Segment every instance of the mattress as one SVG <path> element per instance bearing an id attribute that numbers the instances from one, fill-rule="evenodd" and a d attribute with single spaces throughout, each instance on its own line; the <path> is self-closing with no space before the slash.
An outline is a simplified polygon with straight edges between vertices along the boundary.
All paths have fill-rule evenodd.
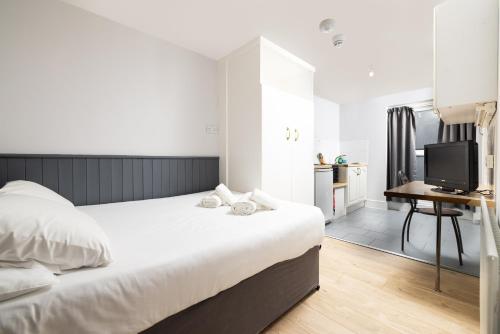
<path id="1" fill-rule="evenodd" d="M 109 267 L 72 270 L 59 276 L 60 282 L 49 289 L 36 292 L 0 303 L 0 333 L 57 333 L 64 329 L 74 333 L 135 333 L 148 328 L 163 319 L 235 285 L 241 281 L 279 262 L 298 257 L 311 248 L 321 243 L 324 233 L 324 218 L 319 208 L 290 202 L 283 202 L 280 208 L 274 211 L 262 211 L 250 216 L 233 216 L 228 206 L 208 210 L 197 205 L 206 192 L 167 198 L 79 207 L 84 212 L 95 218 L 110 238 L 114 261 Z"/>

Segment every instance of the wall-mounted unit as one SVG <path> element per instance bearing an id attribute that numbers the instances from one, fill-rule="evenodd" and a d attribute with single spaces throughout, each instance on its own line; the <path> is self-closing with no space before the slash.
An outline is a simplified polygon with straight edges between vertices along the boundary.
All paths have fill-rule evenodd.
<path id="1" fill-rule="evenodd" d="M 220 133 L 221 179 L 236 191 L 250 191 L 255 187 L 260 188 L 278 198 L 311 204 L 314 204 L 314 156 L 313 152 L 314 138 L 313 134 L 314 122 L 313 93 L 314 67 L 283 49 L 263 38 L 258 38 L 222 59 L 218 63 L 219 89 Z"/>
<path id="2" fill-rule="evenodd" d="M 498 62 L 499 0 L 449 0 L 434 8 L 434 106 L 441 118 L 446 124 L 467 123 L 474 122 L 481 123 L 481 120 L 490 118 L 491 114 L 485 116 L 484 111 L 496 110 L 496 103 L 498 96 Z"/>

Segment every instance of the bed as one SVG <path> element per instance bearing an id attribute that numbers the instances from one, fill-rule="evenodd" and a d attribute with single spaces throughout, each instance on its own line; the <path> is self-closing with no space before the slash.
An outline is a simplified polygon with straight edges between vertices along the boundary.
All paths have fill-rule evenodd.
<path id="1" fill-rule="evenodd" d="M 80 205 L 79 209 L 95 218 L 110 238 L 115 260 L 109 267 L 73 270 L 59 277 L 60 283 L 45 291 L 39 291 L 0 303 L 0 332 L 51 333 L 67 328 L 76 333 L 137 333 L 252 333 L 259 332 L 318 287 L 318 254 L 324 231 L 323 216 L 318 208 L 284 201 L 277 211 L 259 212 L 251 216 L 233 216 L 227 207 L 208 209 L 197 206 L 201 198 L 218 183 L 217 159 L 212 158 L 37 156 L 0 156 L 0 185 L 10 179 L 32 179 L 32 175 L 41 175 L 40 184 L 52 180 L 52 189 L 62 193 L 67 192 L 65 197 Z M 85 185 L 86 196 L 78 195 L 78 184 Z M 126 182 L 132 184 L 131 201 L 126 193 Z M 131 173 L 126 172 L 130 160 Z M 36 166 L 41 166 L 42 171 L 36 171 Z M 155 191 L 155 184 L 162 185 Z"/>

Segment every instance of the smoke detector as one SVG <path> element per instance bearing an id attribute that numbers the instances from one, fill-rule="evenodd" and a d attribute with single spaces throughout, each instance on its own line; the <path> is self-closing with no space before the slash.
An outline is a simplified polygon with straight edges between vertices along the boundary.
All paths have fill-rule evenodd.
<path id="1" fill-rule="evenodd" d="M 329 18 L 322 20 L 319 25 L 319 28 L 320 32 L 327 34 L 333 32 L 335 25 L 335 20 L 332 18 Z"/>
<path id="2" fill-rule="evenodd" d="M 342 34 L 338 34 L 334 36 L 333 36 L 332 40 L 333 46 L 337 48 L 341 48 L 343 45 L 345 40 L 345 36 Z"/>

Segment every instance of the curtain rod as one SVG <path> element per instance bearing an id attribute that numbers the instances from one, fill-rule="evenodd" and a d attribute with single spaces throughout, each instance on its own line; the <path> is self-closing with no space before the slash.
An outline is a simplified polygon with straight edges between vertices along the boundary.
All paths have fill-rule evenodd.
<path id="1" fill-rule="evenodd" d="M 387 109 L 394 108 L 396 108 L 406 106 L 411 108 L 415 111 L 422 111 L 433 110 L 433 99 L 428 99 L 430 100 L 426 100 L 417 102 L 394 105 L 388 106 Z"/>

